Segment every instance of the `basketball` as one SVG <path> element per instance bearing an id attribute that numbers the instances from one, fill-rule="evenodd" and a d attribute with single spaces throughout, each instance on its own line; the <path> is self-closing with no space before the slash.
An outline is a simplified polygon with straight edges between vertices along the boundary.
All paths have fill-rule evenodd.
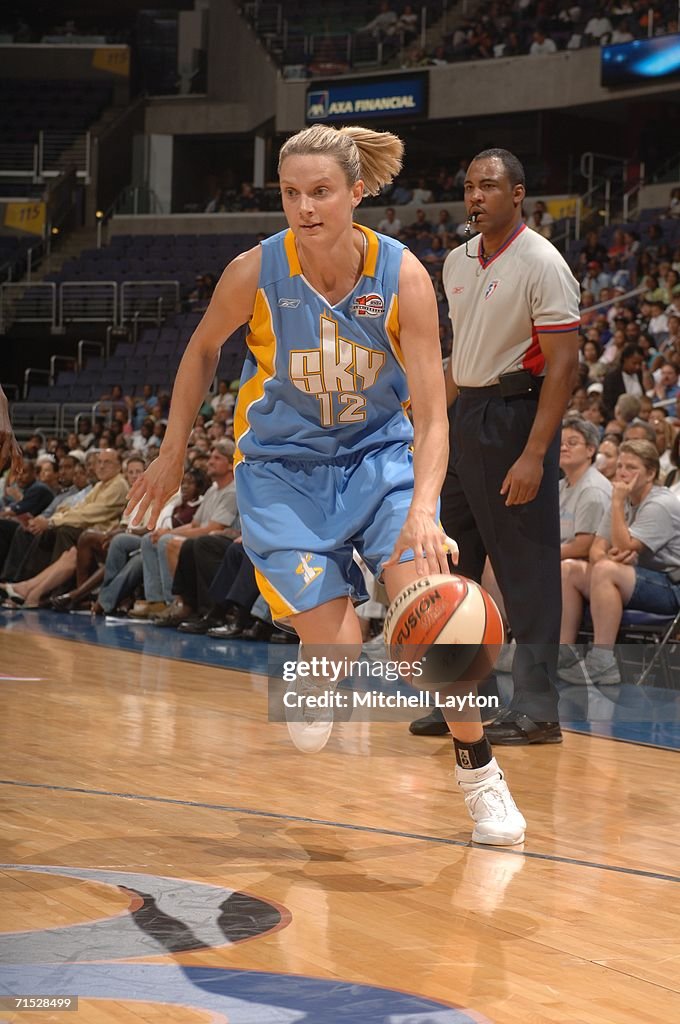
<path id="1" fill-rule="evenodd" d="M 447 683 L 477 683 L 486 677 L 494 666 L 504 640 L 503 620 L 497 606 L 489 594 L 476 582 L 458 575 L 428 575 L 411 583 L 400 592 L 389 607 L 385 620 L 384 637 L 391 658 L 399 662 L 420 663 L 420 671 L 414 670 L 408 680 L 420 688 L 441 690 Z"/>

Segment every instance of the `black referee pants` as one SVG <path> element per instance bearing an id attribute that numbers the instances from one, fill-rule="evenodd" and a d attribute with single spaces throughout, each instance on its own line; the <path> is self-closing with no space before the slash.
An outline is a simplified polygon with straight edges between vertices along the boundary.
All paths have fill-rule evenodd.
<path id="1" fill-rule="evenodd" d="M 513 664 L 514 693 L 511 710 L 540 722 L 558 720 L 558 697 L 555 685 L 561 614 L 560 535 L 558 491 L 559 469 L 559 435 L 553 441 L 544 459 L 544 475 L 536 498 L 528 504 L 507 507 L 499 489 L 509 469 L 523 452 L 537 409 L 536 397 L 525 396 L 506 399 L 483 390 L 461 393 L 450 409 L 450 451 L 449 466 L 441 497 L 441 519 L 445 532 L 457 540 L 461 556 L 456 570 L 479 583 L 487 554 L 502 592 L 512 633 L 518 645 Z"/>

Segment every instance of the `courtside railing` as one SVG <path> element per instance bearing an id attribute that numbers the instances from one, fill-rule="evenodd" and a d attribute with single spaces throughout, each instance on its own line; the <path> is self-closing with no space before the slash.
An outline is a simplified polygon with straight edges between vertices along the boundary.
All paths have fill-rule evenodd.
<path id="1" fill-rule="evenodd" d="M 41 323 L 49 325 L 51 330 L 59 331 L 71 323 L 110 323 L 115 327 L 134 321 L 161 323 L 164 317 L 180 310 L 180 284 L 177 280 L 154 281 L 126 281 L 121 285 L 114 281 L 91 281 L 45 282 L 36 283 L 22 282 L 5 282 L 0 285 L 0 333 L 6 333 L 13 323 Z"/>
<path id="2" fill-rule="evenodd" d="M 4 282 L 0 287 L 0 333 L 5 333 L 14 322 L 43 323 L 55 328 L 57 324 L 57 286 L 55 282 L 43 283 L 30 283 Z"/>
<path id="3" fill-rule="evenodd" d="M 151 321 L 160 323 L 165 316 L 171 313 L 179 311 L 180 305 L 180 287 L 178 281 L 125 281 L 121 287 L 120 314 L 120 323 L 124 324 L 134 321 Z"/>

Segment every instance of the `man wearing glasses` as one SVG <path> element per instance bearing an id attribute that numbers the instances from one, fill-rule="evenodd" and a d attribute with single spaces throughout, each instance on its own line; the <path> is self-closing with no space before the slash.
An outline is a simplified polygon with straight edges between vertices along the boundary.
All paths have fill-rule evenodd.
<path id="1" fill-rule="evenodd" d="M 612 485 L 592 462 L 599 446 L 599 432 L 593 424 L 584 420 L 573 417 L 565 420 L 562 429 L 560 449 L 560 467 L 565 475 L 559 483 L 560 533 L 561 545 L 560 552 L 561 560 L 574 559 L 588 559 L 591 546 L 604 515 L 611 505 Z"/>
<path id="2" fill-rule="evenodd" d="M 443 276 L 454 334 L 447 389 L 450 406 L 450 462 L 442 494 L 441 521 L 447 534 L 456 538 L 461 549 L 457 571 L 479 582 L 487 554 L 502 592 L 512 633 L 518 644 L 513 664 L 514 695 L 508 710 L 485 731 L 491 743 L 514 744 L 561 742 L 555 680 L 561 616 L 559 478 L 559 427 L 574 385 L 578 361 L 579 289 L 569 267 L 549 241 L 523 225 L 524 173 L 520 160 L 504 149 L 489 149 L 477 155 L 468 168 L 463 190 L 469 226 L 475 225 L 480 233 L 447 256 Z M 417 734 L 435 734 L 447 730 L 428 716 L 410 727 Z"/>

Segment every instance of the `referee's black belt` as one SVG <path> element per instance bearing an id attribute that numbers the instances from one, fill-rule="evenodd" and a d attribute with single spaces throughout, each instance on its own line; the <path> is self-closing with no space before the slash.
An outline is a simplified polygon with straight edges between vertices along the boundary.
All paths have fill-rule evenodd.
<path id="1" fill-rule="evenodd" d="M 498 383 L 481 387 L 472 387 L 462 386 L 458 388 L 459 394 L 483 397 L 492 397 L 496 396 L 504 398 L 526 397 L 538 399 L 543 381 L 543 377 L 537 377 L 525 370 L 521 370 L 499 376 Z"/>

